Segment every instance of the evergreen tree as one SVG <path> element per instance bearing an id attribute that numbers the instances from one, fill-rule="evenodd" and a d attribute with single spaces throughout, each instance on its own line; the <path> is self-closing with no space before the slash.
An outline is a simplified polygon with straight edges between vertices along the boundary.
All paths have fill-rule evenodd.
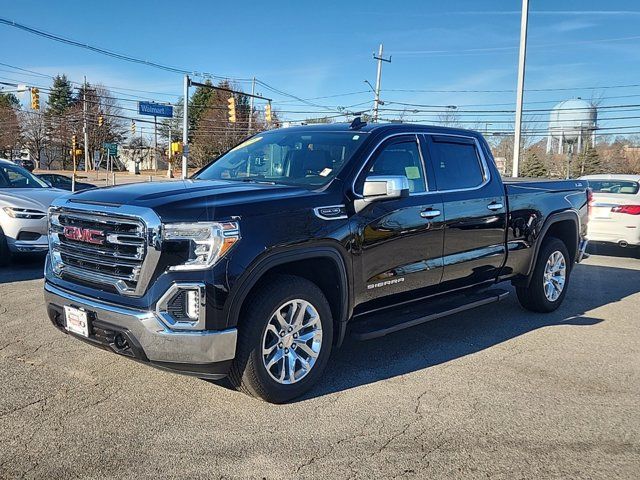
<path id="1" fill-rule="evenodd" d="M 572 171 L 573 176 L 578 177 L 584 175 L 588 175 L 604 173 L 604 166 L 596 148 L 592 147 L 587 147 L 587 149 L 580 154 L 574 164 L 573 173 Z"/>
<path id="2" fill-rule="evenodd" d="M 0 93 L 0 107 L 10 108 L 15 109 L 20 109 L 20 103 L 17 97 L 12 93 Z"/>
<path id="3" fill-rule="evenodd" d="M 216 95 L 217 91 L 211 88 L 202 87 L 198 86 L 189 101 L 189 105 L 188 112 L 189 116 L 188 120 L 190 137 L 196 129 L 203 115 L 210 106 L 211 101 Z M 211 81 L 208 78 L 203 84 L 209 85 L 213 85 Z"/>
<path id="4" fill-rule="evenodd" d="M 520 175 L 524 177 L 535 178 L 543 178 L 548 176 L 548 170 L 545 164 L 538 156 L 535 152 L 531 152 L 525 157 L 520 170 Z"/>
<path id="5" fill-rule="evenodd" d="M 47 100 L 48 112 L 56 115 L 60 115 L 64 113 L 72 102 L 72 91 L 71 82 L 67 79 L 66 75 L 58 75 L 54 78 L 52 87 Z"/>

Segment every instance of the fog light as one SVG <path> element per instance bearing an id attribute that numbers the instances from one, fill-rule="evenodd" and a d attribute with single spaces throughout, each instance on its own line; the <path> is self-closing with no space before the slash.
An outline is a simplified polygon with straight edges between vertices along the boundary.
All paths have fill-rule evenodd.
<path id="1" fill-rule="evenodd" d="M 205 294 L 206 290 L 204 284 L 194 283 L 179 283 L 171 286 L 158 302 L 156 310 L 158 316 L 169 328 L 177 330 L 201 330 L 205 328 L 205 312 L 204 308 L 206 304 Z"/>
<path id="2" fill-rule="evenodd" d="M 195 320 L 199 319 L 200 307 L 200 296 L 198 290 L 186 290 L 186 314 L 190 319 Z"/>

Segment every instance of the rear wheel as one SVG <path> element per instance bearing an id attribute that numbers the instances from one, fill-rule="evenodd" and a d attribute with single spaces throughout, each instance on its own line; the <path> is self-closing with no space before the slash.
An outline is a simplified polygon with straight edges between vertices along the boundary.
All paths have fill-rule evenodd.
<path id="1" fill-rule="evenodd" d="M 0 267 L 8 265 L 11 259 L 11 254 L 9 250 L 6 237 L 2 229 L 0 227 Z"/>
<path id="2" fill-rule="evenodd" d="M 516 287 L 516 291 L 519 302 L 525 308 L 532 311 L 545 313 L 556 310 L 564 300 L 568 285 L 571 267 L 568 251 L 564 242 L 553 236 L 544 240 L 539 253 L 531 278 L 529 286 L 525 287 Z"/>
<path id="3" fill-rule="evenodd" d="M 310 389 L 322 375 L 331 352 L 333 335 L 333 320 L 328 302 L 318 286 L 303 278 L 285 275 L 272 276 L 270 280 L 252 294 L 244 311 L 245 315 L 239 329 L 236 357 L 232 365 L 229 378 L 234 387 L 245 393 L 273 403 L 282 403 L 301 395 Z"/>

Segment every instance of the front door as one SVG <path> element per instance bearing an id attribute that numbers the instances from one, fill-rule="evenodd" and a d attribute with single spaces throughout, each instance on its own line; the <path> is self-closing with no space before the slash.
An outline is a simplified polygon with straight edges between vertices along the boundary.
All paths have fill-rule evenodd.
<path id="1" fill-rule="evenodd" d="M 387 140 L 375 151 L 356 184 L 356 191 L 360 193 L 366 176 L 404 175 L 409 179 L 410 191 L 407 197 L 373 202 L 354 216 L 352 225 L 356 240 L 355 251 L 359 256 L 354 264 L 356 283 L 355 287 L 356 301 L 362 303 L 382 297 L 409 292 L 415 298 L 417 290 L 423 290 L 422 294 L 436 291 L 442 277 L 443 220 L 443 205 L 439 194 L 430 191 L 418 135 L 400 135 Z"/>

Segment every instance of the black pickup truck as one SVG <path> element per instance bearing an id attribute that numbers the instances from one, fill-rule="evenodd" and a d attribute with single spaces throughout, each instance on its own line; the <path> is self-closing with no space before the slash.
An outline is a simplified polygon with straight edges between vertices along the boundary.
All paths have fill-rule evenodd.
<path id="1" fill-rule="evenodd" d="M 285 402 L 309 390 L 321 377 L 333 349 L 341 346 L 346 333 L 362 341 L 474 307 L 500 301 L 509 292 L 494 285 L 510 280 L 524 309 L 547 313 L 559 307 L 565 297 L 572 268 L 584 255 L 589 190 L 585 181 L 502 182 L 484 137 L 473 131 L 417 125 L 387 124 L 368 125 L 357 120 L 352 123 L 286 128 L 260 133 L 244 141 L 187 180 L 119 186 L 85 191 L 56 201 L 49 212 L 50 248 L 46 266 L 45 298 L 50 319 L 61 331 L 116 353 L 161 368 L 209 379 L 228 377 L 236 388 L 271 402 Z"/>

